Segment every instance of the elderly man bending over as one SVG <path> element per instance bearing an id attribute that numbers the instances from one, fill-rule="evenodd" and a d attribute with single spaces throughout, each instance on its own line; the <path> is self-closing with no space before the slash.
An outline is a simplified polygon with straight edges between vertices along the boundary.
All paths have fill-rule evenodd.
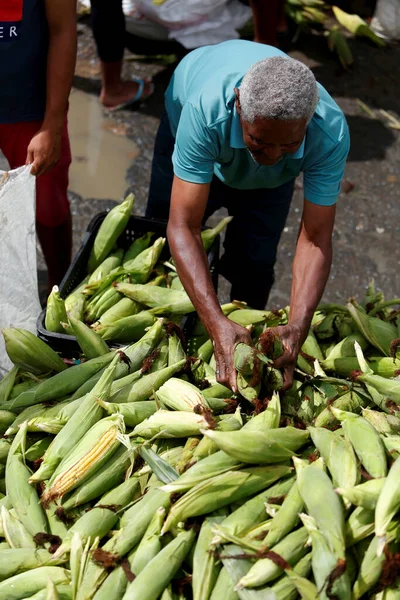
<path id="1" fill-rule="evenodd" d="M 296 176 L 304 172 L 304 205 L 294 262 L 289 325 L 279 328 L 285 351 L 276 366 L 285 368 L 285 387 L 291 385 L 297 356 L 307 334 L 313 313 L 323 293 L 330 270 L 332 255 L 331 240 L 335 214 L 335 206 L 349 148 L 349 132 L 343 113 L 307 67 L 273 47 L 240 40 L 197 49 L 185 57 L 176 69 L 166 93 L 166 109 L 157 134 L 147 212 L 147 217 L 168 219 L 168 239 L 180 278 L 214 344 L 218 380 L 234 389 L 233 351 L 238 342 L 251 342 L 248 331 L 229 320 L 222 314 L 211 280 L 200 234 L 202 222 L 223 205 L 235 219 L 228 225 L 220 271 L 232 283 L 231 298 L 246 301 L 253 308 L 264 308 L 273 282 L 277 247 L 288 214 Z"/>

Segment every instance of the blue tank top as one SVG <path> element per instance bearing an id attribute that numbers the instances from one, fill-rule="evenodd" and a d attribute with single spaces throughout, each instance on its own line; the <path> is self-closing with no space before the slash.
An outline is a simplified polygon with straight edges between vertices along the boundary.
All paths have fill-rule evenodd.
<path id="1" fill-rule="evenodd" d="M 48 29 L 45 11 L 45 0 L 0 0 L 0 123 L 13 123 L 43 119 L 45 111 L 46 91 L 46 68 L 48 45 Z"/>

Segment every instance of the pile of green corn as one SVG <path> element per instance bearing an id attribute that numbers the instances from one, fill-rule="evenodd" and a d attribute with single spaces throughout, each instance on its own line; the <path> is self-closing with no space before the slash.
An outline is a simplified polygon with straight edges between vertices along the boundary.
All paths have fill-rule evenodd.
<path id="1" fill-rule="evenodd" d="M 92 600 L 255 600 L 400 598 L 400 433 L 400 378 L 400 360 L 396 357 L 400 334 L 400 298 L 387 302 L 371 283 L 363 301 L 321 306 L 314 316 L 312 326 L 298 359 L 293 387 L 280 397 L 281 375 L 272 362 L 283 350 L 274 328 L 287 322 L 289 310 L 258 311 L 236 301 L 221 307 L 228 318 L 252 331 L 253 348 L 240 343 L 235 350 L 238 393 L 234 394 L 216 380 L 213 346 L 199 320 L 185 341 L 177 321 L 178 312 L 160 295 L 151 308 L 141 299 L 152 319 L 125 347 L 110 349 L 93 329 L 65 314 L 62 321 L 73 328 L 82 350 L 80 362 L 61 357 L 31 333 L 13 328 L 3 330 L 7 351 L 15 366 L 0 383 L 0 591 L 0 600 Z M 128 284 L 151 290 L 156 262 L 145 284 Z"/>

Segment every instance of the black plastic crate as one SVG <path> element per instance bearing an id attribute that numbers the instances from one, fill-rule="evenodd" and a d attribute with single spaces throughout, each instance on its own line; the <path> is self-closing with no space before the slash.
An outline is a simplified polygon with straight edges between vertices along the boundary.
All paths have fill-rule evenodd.
<path id="1" fill-rule="evenodd" d="M 96 215 L 89 224 L 80 247 L 59 287 L 61 297 L 66 298 L 81 282 L 87 276 L 87 265 L 91 250 L 97 233 L 108 212 L 107 210 Z M 148 232 L 154 232 L 154 241 L 158 236 L 166 237 L 167 222 L 136 216 L 131 216 L 125 230 L 117 240 L 117 246 L 126 250 L 135 239 Z M 42 310 L 37 321 L 37 336 L 44 341 L 56 351 L 67 357 L 78 356 L 81 352 L 75 337 L 70 335 L 50 332 L 45 327 L 46 308 Z M 218 235 L 208 253 L 208 259 L 213 283 L 216 290 L 218 283 L 218 268 L 220 240 Z M 167 243 L 160 257 L 167 261 L 171 255 Z M 185 329 L 189 329 L 194 320 L 189 316 L 182 324 Z M 119 344 L 110 342 L 111 346 L 122 346 Z"/>

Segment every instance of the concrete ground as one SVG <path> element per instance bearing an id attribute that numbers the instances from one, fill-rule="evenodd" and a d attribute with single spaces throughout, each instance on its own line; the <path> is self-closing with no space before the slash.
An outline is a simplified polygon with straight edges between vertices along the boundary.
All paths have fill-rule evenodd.
<path id="1" fill-rule="evenodd" d="M 345 72 L 328 50 L 324 38 L 308 35 L 301 38 L 289 53 L 311 67 L 320 83 L 324 85 L 345 112 L 351 130 L 352 146 L 346 170 L 347 191 L 342 193 L 338 203 L 334 242 L 334 261 L 324 300 L 344 302 L 351 295 L 361 296 L 369 280 L 374 277 L 377 286 L 389 297 L 399 295 L 400 240 L 400 132 L 390 126 L 388 118 L 382 110 L 400 118 L 400 103 L 398 90 L 400 55 L 400 47 L 379 49 L 361 40 L 349 40 L 356 60 L 354 67 Z M 157 90 L 150 100 L 135 111 L 125 110 L 106 117 L 114 122 L 116 134 L 125 135 L 136 144 L 135 156 L 126 173 L 126 192 L 133 191 L 136 196 L 136 213 L 143 214 L 147 195 L 154 139 L 163 105 L 163 94 L 173 68 L 154 63 L 134 60 L 127 50 L 124 68 L 126 76 L 153 75 Z M 302 206 L 302 186 L 298 180 L 289 217 L 281 241 L 276 269 L 276 281 L 269 303 L 271 307 L 286 305 L 289 301 L 291 284 L 291 267 Z M 100 78 L 98 61 L 88 24 L 80 22 L 79 27 L 79 53 L 74 86 L 88 94 L 98 95 Z M 70 193 L 74 227 L 74 248 L 78 248 L 88 223 L 94 214 L 112 205 L 112 201 L 85 197 Z M 228 297 L 227 282 L 221 281 L 220 294 L 222 301 Z M 44 281 L 44 266 L 39 253 L 40 281 Z M 367 112 L 362 102 L 372 110 Z"/>

